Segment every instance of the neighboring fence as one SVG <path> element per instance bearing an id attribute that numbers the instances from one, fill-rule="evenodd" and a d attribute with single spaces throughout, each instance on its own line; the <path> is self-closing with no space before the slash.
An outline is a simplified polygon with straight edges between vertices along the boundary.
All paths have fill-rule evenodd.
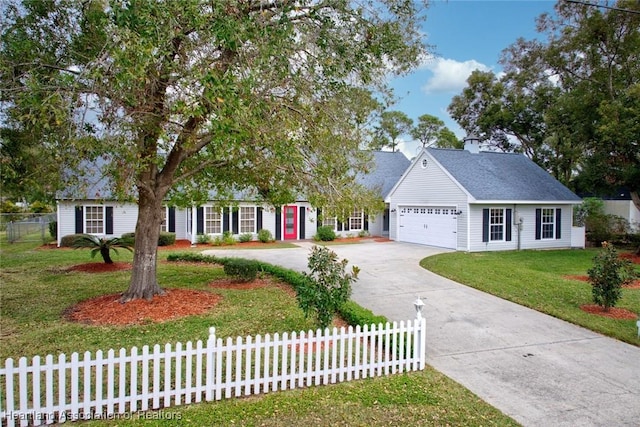
<path id="1" fill-rule="evenodd" d="M 18 241 L 39 241 L 46 242 L 56 237 L 50 236 L 49 229 L 49 223 L 56 221 L 56 213 L 42 214 L 10 213 L 2 213 L 0 216 L 0 230 L 5 230 L 7 235 L 7 239 L 10 243 L 14 243 Z"/>
<path id="2" fill-rule="evenodd" d="M 3 425 L 38 425 L 82 419 L 111 418 L 115 415 L 224 398 L 237 397 L 424 369 L 425 363 L 425 322 L 418 311 L 417 320 L 367 327 L 345 328 L 296 334 L 280 334 L 223 340 L 215 337 L 215 328 L 210 328 L 210 336 L 206 343 L 201 342 L 150 347 L 144 346 L 141 352 L 135 347 L 117 352 L 109 350 L 105 356 L 100 350 L 93 356 L 89 351 L 83 354 L 73 353 L 69 359 L 62 353 L 56 360 L 51 354 L 42 360 L 38 355 L 30 361 L 23 357 L 14 365 L 13 359 L 7 359 L 0 371 L 0 415 Z"/>

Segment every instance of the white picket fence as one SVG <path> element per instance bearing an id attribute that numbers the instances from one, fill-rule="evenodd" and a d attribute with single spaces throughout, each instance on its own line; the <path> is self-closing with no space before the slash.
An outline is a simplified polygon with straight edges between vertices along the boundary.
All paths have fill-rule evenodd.
<path id="1" fill-rule="evenodd" d="M 109 350 L 105 357 L 102 351 L 80 355 L 74 352 L 69 359 L 63 353 L 56 359 L 50 354 L 42 360 L 38 355 L 29 361 L 23 356 L 15 367 L 14 359 L 7 359 L 0 371 L 0 418 L 5 426 L 24 426 L 49 424 L 71 420 L 103 418 L 191 403 L 237 397 L 425 369 L 425 322 L 419 313 L 415 321 L 325 330 L 268 335 L 224 340 L 215 336 L 215 328 L 210 328 L 210 335 L 206 343 L 201 342 L 149 347 L 114 350 Z"/>

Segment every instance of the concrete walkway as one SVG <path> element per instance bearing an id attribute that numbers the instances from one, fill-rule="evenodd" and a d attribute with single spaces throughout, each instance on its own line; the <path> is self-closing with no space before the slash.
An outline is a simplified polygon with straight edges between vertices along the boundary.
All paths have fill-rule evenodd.
<path id="1" fill-rule="evenodd" d="M 422 258 L 446 251 L 438 248 L 395 242 L 376 243 L 372 241 L 360 244 L 330 246 L 338 255 L 361 268 L 360 278 L 353 286 L 352 300 L 391 320 L 409 320 L 415 317 L 413 302 L 420 295 L 425 303 L 423 313 L 427 322 L 427 363 L 464 386 L 487 402 L 526 426 L 640 426 L 640 348 L 606 337 L 566 322 L 490 295 L 441 277 L 421 268 L 418 263 Z M 207 250 L 207 254 L 252 258 L 300 271 L 305 271 L 311 242 L 299 242 L 299 248 L 264 250 Z"/>

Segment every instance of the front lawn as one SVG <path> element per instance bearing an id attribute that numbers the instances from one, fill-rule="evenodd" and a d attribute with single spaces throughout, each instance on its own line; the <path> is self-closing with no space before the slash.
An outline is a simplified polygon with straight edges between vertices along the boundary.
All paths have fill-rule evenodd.
<path id="1" fill-rule="evenodd" d="M 0 363 L 4 363 L 4 358 L 102 350 L 114 348 L 203 340 L 207 338 L 209 327 L 215 326 L 219 338 L 315 329 L 311 322 L 305 318 L 293 295 L 278 287 L 270 287 L 244 290 L 211 288 L 207 285 L 215 279 L 224 277 L 223 269 L 216 266 L 165 262 L 170 250 L 159 250 L 158 278 L 162 287 L 207 290 L 222 294 L 223 300 L 207 314 L 161 323 L 148 322 L 132 326 L 94 326 L 69 322 L 64 319 L 65 310 L 76 303 L 96 296 L 124 291 L 129 283 L 130 271 L 94 274 L 69 271 L 69 267 L 79 264 L 93 262 L 87 250 L 57 249 L 39 249 L 36 243 L 12 244 L 0 241 L 0 256 L 1 311 L 0 320 Z M 260 425 L 283 426 L 305 424 L 310 426 L 339 425 L 485 425 L 516 426 L 515 422 L 458 384 L 428 367 L 424 371 L 326 386 L 271 393 L 261 396 L 167 408 L 162 412 L 172 414 L 172 420 L 163 420 L 161 425 Z M 150 413 L 140 419 L 91 422 L 90 425 L 158 425 L 159 421 Z M 132 254 L 121 251 L 113 261 L 131 261 Z"/>
<path id="2" fill-rule="evenodd" d="M 591 286 L 588 282 L 565 278 L 565 276 L 587 276 L 587 270 L 593 266 L 593 258 L 598 252 L 598 248 L 585 250 L 562 250 L 494 252 L 472 253 L 456 252 L 437 255 L 423 259 L 420 264 L 424 268 L 448 278 L 480 290 L 568 321 L 592 330 L 635 345 L 640 345 L 637 335 L 636 319 L 630 320 L 619 320 L 587 313 L 580 309 L 581 305 L 593 304 L 591 293 Z M 637 313 L 640 317 L 640 289 L 623 289 L 621 298 L 616 306 Z"/>

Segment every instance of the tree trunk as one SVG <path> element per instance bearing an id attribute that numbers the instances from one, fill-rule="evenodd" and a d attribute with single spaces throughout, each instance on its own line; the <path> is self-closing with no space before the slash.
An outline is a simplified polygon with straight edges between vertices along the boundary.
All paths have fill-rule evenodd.
<path id="1" fill-rule="evenodd" d="M 111 258 L 110 257 L 110 248 L 108 247 L 102 247 L 101 249 L 100 247 L 100 252 L 103 259 L 106 264 L 113 264 L 113 262 Z"/>
<path id="2" fill-rule="evenodd" d="M 139 210 L 135 233 L 134 255 L 132 273 L 129 288 L 122 296 L 120 302 L 125 303 L 134 299 L 145 299 L 150 300 L 156 295 L 161 295 L 165 293 L 157 283 L 157 270 L 156 272 L 158 242 L 162 220 L 161 214 L 163 206 L 163 198 L 157 194 L 149 194 L 149 192 L 140 191 L 138 206 Z"/>

